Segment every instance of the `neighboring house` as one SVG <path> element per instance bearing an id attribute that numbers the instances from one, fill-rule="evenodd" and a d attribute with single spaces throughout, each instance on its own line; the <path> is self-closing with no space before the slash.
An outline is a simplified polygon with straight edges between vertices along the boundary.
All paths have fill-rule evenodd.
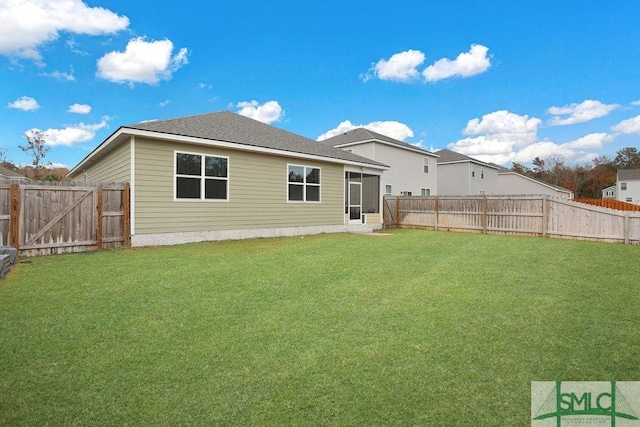
<path id="1" fill-rule="evenodd" d="M 379 162 L 387 165 L 391 168 L 383 173 L 382 180 L 382 189 L 385 194 L 394 195 L 401 195 L 426 196 L 438 194 L 437 163 L 438 156 L 433 153 L 418 147 L 363 128 L 358 128 L 319 142 L 326 145 L 330 145 Z"/>
<path id="2" fill-rule="evenodd" d="M 30 179 L 23 175 L 19 173 L 5 167 L 1 166 L 0 167 L 0 180 L 17 180 L 21 182 L 28 182 L 31 180 Z"/>
<path id="3" fill-rule="evenodd" d="M 605 199 L 616 199 L 616 185 L 612 185 L 602 190 L 602 198 Z"/>
<path id="4" fill-rule="evenodd" d="M 381 226 L 380 176 L 387 167 L 383 164 L 227 111 L 172 119 L 145 122 L 120 127 L 68 173 L 74 181 L 97 182 L 130 182 L 131 244 L 135 246 L 184 243 L 197 241 L 347 231 L 353 226 L 367 224 L 371 229 Z M 350 189 L 350 197 L 346 197 L 345 189 Z"/>
<path id="5" fill-rule="evenodd" d="M 437 179 L 438 195 L 478 195 L 485 194 L 487 195 L 498 194 L 498 167 L 472 158 L 462 154 L 447 149 L 443 149 L 435 152 L 439 157 L 437 164 L 438 174 Z"/>
<path id="6" fill-rule="evenodd" d="M 491 164 L 498 168 L 498 194 L 503 195 L 546 195 L 560 199 L 574 199 L 574 193 L 568 189 L 539 181 L 529 177 L 519 174 L 514 171 L 499 165 Z"/>
<path id="7" fill-rule="evenodd" d="M 640 169 L 621 169 L 617 171 L 617 179 L 616 186 L 617 200 L 635 204 L 640 204 Z"/>

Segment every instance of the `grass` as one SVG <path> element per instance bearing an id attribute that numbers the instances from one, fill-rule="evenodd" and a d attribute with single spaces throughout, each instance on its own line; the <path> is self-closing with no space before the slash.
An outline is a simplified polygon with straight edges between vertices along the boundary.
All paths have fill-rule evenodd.
<path id="1" fill-rule="evenodd" d="M 242 425 L 529 425 L 531 380 L 640 380 L 640 317 L 638 287 L 640 247 L 550 239 L 406 230 L 396 230 L 389 236 L 332 235 L 211 243 L 35 258 L 18 265 L 0 285 L 0 425 L 88 424 L 113 425 L 237 424 Z"/>

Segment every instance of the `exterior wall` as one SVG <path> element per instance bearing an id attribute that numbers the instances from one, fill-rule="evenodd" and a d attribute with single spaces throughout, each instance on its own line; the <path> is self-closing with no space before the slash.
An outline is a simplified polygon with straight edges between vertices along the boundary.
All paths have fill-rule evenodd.
<path id="1" fill-rule="evenodd" d="M 469 181 L 470 175 L 470 166 L 468 162 L 461 163 L 457 163 L 441 165 L 438 165 L 438 195 L 468 195 L 470 190 L 470 185 Z"/>
<path id="2" fill-rule="evenodd" d="M 230 230 L 269 229 L 288 227 L 344 225 L 343 211 L 344 169 L 343 165 L 233 150 L 136 138 L 135 151 L 135 234 L 193 233 Z M 228 201 L 174 201 L 174 159 L 176 151 L 229 157 L 229 180 Z M 294 164 L 321 168 L 321 203 L 293 203 L 287 201 L 287 164 Z"/>
<path id="3" fill-rule="evenodd" d="M 130 158 L 131 155 L 130 142 L 126 141 L 107 154 L 97 163 L 88 166 L 73 177 L 73 181 L 84 182 L 129 182 L 131 177 Z"/>
<path id="4" fill-rule="evenodd" d="M 459 163 L 442 164 L 438 165 L 438 193 L 441 195 L 476 195 L 483 194 L 490 195 L 498 193 L 498 170 L 470 162 L 461 162 Z"/>
<path id="5" fill-rule="evenodd" d="M 559 191 L 553 188 L 514 173 L 498 174 L 498 194 L 503 195 L 530 195 L 537 194 L 546 195 L 562 199 L 570 199 L 570 193 Z"/>
<path id="6" fill-rule="evenodd" d="M 636 204 L 640 204 L 640 180 L 619 180 L 616 184 L 616 188 L 617 200 L 631 203 Z M 626 182 L 626 190 L 621 190 L 621 184 Z M 631 197 L 631 201 L 627 200 Z"/>
<path id="7" fill-rule="evenodd" d="M 370 142 L 343 148 L 351 151 L 355 154 L 377 161 L 390 166 L 390 170 L 385 170 L 381 178 L 381 191 L 385 191 L 386 185 L 392 185 L 392 195 L 399 195 L 403 192 L 410 192 L 415 196 L 420 196 L 422 188 L 430 189 L 430 195 L 438 195 L 438 179 L 437 157 L 430 156 L 377 142 Z M 429 172 L 425 174 L 423 166 L 424 157 L 429 159 Z"/>
<path id="8" fill-rule="evenodd" d="M 615 185 L 606 188 L 602 190 L 602 198 L 605 199 L 616 199 L 616 194 L 617 190 Z"/>

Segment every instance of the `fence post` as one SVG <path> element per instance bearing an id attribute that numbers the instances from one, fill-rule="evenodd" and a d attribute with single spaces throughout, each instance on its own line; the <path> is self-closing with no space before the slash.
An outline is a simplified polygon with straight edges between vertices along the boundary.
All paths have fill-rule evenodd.
<path id="1" fill-rule="evenodd" d="M 438 204 L 439 200 L 438 196 L 435 196 L 434 208 L 435 224 L 435 230 L 438 230 L 439 226 L 439 221 L 438 208 L 439 208 Z"/>
<path id="2" fill-rule="evenodd" d="M 20 188 L 19 183 L 12 181 L 10 191 L 10 223 L 9 227 L 10 239 L 10 246 L 19 249 L 20 245 L 20 232 L 19 228 L 20 220 Z"/>
<path id="3" fill-rule="evenodd" d="M 396 196 L 396 200 L 395 209 L 396 210 L 395 215 L 395 228 L 398 228 L 399 226 L 399 209 L 400 197 L 398 196 Z"/>
<path id="4" fill-rule="evenodd" d="M 130 221 L 130 187 L 129 183 L 126 183 L 122 194 L 123 216 L 123 226 L 124 240 L 124 244 L 127 248 L 131 246 Z"/>
<path id="5" fill-rule="evenodd" d="M 625 244 L 629 244 L 630 240 L 630 217 L 628 212 L 626 212 L 624 216 L 624 242 Z"/>
<path id="6" fill-rule="evenodd" d="M 103 247 L 103 189 L 101 185 L 97 189 L 97 250 L 101 250 Z"/>
<path id="7" fill-rule="evenodd" d="M 487 227 L 488 217 L 487 213 L 488 207 L 487 196 L 483 194 L 482 207 L 482 233 L 486 234 L 487 232 Z"/>
<path id="8" fill-rule="evenodd" d="M 547 238 L 548 220 L 548 212 L 549 208 L 548 203 L 548 197 L 543 195 L 542 200 L 542 236 Z"/>

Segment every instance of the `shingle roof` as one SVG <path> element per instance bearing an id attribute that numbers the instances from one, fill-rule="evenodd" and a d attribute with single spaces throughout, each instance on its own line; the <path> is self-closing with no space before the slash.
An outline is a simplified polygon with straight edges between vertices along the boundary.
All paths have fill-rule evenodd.
<path id="1" fill-rule="evenodd" d="M 26 180 L 30 179 L 25 176 L 19 173 L 5 167 L 1 166 L 0 167 L 0 177 L 9 178 L 17 178 Z"/>
<path id="2" fill-rule="evenodd" d="M 499 169 L 496 165 L 493 165 L 467 156 L 447 149 L 442 149 L 434 152 L 441 157 L 437 161 L 438 164 L 446 163 L 459 162 L 473 162 L 478 164 L 485 165 L 489 167 Z"/>
<path id="3" fill-rule="evenodd" d="M 326 144 L 321 144 L 315 141 L 238 114 L 226 111 L 162 120 L 150 121 L 124 126 L 122 128 L 134 129 L 217 141 L 230 142 L 238 144 L 330 158 L 385 167 L 386 165 L 345 151 Z"/>
<path id="4" fill-rule="evenodd" d="M 352 143 L 376 140 L 389 143 L 404 148 L 422 152 L 431 155 L 435 154 L 419 147 L 387 136 L 364 128 L 357 128 L 341 134 L 321 141 L 319 143 L 334 146 L 339 146 Z"/>
<path id="5" fill-rule="evenodd" d="M 618 180 L 633 180 L 640 179 L 640 169 L 621 169 L 617 171 L 617 176 Z"/>

